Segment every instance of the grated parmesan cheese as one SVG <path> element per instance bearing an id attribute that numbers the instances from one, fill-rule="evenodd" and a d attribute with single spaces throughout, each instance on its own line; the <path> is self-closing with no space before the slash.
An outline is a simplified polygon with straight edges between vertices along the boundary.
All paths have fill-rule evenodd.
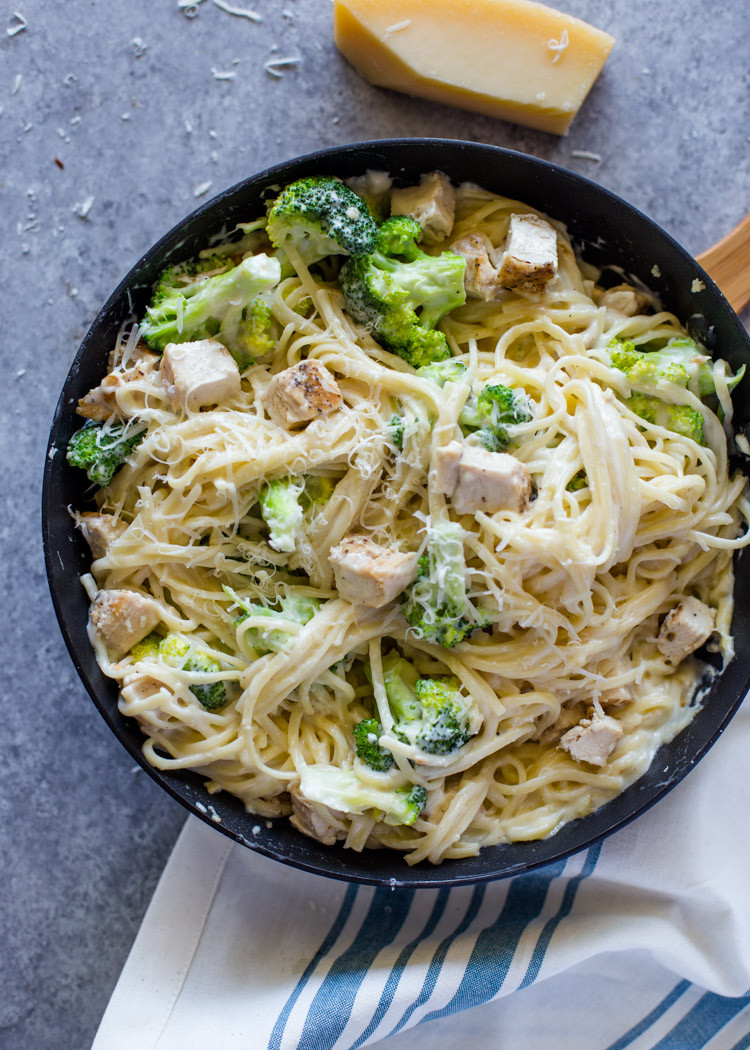
<path id="1" fill-rule="evenodd" d="M 22 82 L 22 74 L 19 73 L 15 76 L 11 93 L 15 95 L 19 92 Z"/>
<path id="2" fill-rule="evenodd" d="M 704 282 L 698 278 L 697 278 L 692 281 L 691 288 L 691 292 L 695 294 L 701 292 L 705 290 L 706 286 Z"/>
<path id="3" fill-rule="evenodd" d="M 192 19 L 198 14 L 200 2 L 201 4 L 205 0 L 178 0 L 178 8 L 183 11 L 184 15 L 188 18 Z"/>
<path id="4" fill-rule="evenodd" d="M 226 81 L 236 79 L 236 71 L 220 71 L 213 66 L 211 70 L 214 79 L 221 81 Z"/>
<path id="5" fill-rule="evenodd" d="M 562 53 L 569 47 L 569 39 L 567 29 L 564 29 L 561 34 L 559 42 L 553 39 L 549 40 L 547 45 L 550 50 L 555 53 L 552 60 L 553 64 L 559 61 L 562 56 Z"/>
<path id="6" fill-rule="evenodd" d="M 602 161 L 602 158 L 600 154 L 591 151 L 583 150 L 573 150 L 570 154 L 571 158 L 583 159 L 598 163 Z"/>
<path id="7" fill-rule="evenodd" d="M 14 11 L 12 17 L 12 24 L 6 30 L 6 35 L 9 37 L 13 37 L 24 31 L 28 27 L 28 23 L 21 13 Z"/>
<path id="8" fill-rule="evenodd" d="M 407 19 L 387 27 L 385 31 L 387 35 L 398 32 L 403 30 L 407 28 L 411 25 L 411 19 Z"/>
<path id="9" fill-rule="evenodd" d="M 271 59 L 266 62 L 264 66 L 266 72 L 275 77 L 280 78 L 284 76 L 284 69 L 279 67 L 293 66 L 298 64 L 302 61 L 300 57 L 287 57 L 285 58 Z"/>
<path id="10" fill-rule="evenodd" d="M 235 7 L 226 2 L 226 0 L 212 0 L 213 4 L 221 10 L 231 15 L 247 19 L 256 22 L 262 22 L 262 16 L 251 9 Z"/>
<path id="11" fill-rule="evenodd" d="M 204 195 L 211 188 L 212 184 L 212 180 L 208 180 L 196 187 L 193 193 L 194 197 L 198 198 Z"/>
<path id="12" fill-rule="evenodd" d="M 86 220 L 96 198 L 93 195 L 88 197 L 83 201 L 75 204 L 72 210 L 81 219 Z"/>

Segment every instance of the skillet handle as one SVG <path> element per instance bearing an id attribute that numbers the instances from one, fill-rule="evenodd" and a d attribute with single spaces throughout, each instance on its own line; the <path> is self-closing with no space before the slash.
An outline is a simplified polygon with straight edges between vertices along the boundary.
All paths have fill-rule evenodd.
<path id="1" fill-rule="evenodd" d="M 715 245 L 697 256 L 697 260 L 715 281 L 738 314 L 750 303 L 750 214 L 748 214 L 734 229 Z"/>

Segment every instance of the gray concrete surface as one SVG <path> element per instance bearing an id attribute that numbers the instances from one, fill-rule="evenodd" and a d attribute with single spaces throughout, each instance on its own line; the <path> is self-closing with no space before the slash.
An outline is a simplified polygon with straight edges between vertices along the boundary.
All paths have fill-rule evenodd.
<path id="1" fill-rule="evenodd" d="M 29 27 L 12 36 L 14 2 L 0 6 L 0 182 L 3 381 L 0 386 L 4 511 L 2 518 L 3 673 L 0 937 L 0 1042 L 2 1050 L 77 1050 L 88 1046 L 183 819 L 183 811 L 140 772 L 100 720 L 79 682 L 61 641 L 46 588 L 39 535 L 39 497 L 46 436 L 59 389 L 81 338 L 106 296 L 143 250 L 197 204 L 196 189 L 209 182 L 208 196 L 266 165 L 315 148 L 359 139 L 407 135 L 463 137 L 522 149 L 583 172 L 634 202 L 696 253 L 720 237 L 750 209 L 750 78 L 747 55 L 750 10 L 744 0 L 708 7 L 697 0 L 655 4 L 650 0 L 565 0 L 565 9 L 615 33 L 619 43 L 582 113 L 565 140 L 371 88 L 344 63 L 331 44 L 331 4 L 322 0 L 241 0 L 264 16 L 260 24 L 231 16 L 206 0 L 189 20 L 173 0 L 71 0 L 53 4 L 14 0 Z M 300 57 L 278 80 L 263 70 L 269 57 Z M 577 149 L 598 153 L 600 163 L 575 157 Z M 211 69 L 235 76 L 216 80 Z"/>

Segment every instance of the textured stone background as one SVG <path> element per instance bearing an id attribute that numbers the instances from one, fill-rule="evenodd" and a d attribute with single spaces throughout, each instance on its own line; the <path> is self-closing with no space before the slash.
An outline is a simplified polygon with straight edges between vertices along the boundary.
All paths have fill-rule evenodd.
<path id="1" fill-rule="evenodd" d="M 3 380 L 0 386 L 4 512 L 2 517 L 3 631 L 2 791 L 0 795 L 0 855 L 3 863 L 0 926 L 0 1046 L 5 1050 L 76 1050 L 89 1044 L 185 814 L 133 764 L 100 720 L 76 677 L 56 625 L 43 573 L 38 510 L 46 435 L 60 387 L 82 336 L 108 294 L 144 249 L 197 204 L 196 191 L 209 181 L 208 196 L 264 166 L 319 147 L 361 139 L 413 135 L 461 137 L 513 147 L 579 170 L 629 199 L 695 253 L 724 235 L 750 208 L 750 99 L 747 51 L 750 11 L 745 0 L 707 7 L 698 0 L 655 4 L 650 0 L 565 0 L 566 9 L 616 34 L 618 47 L 566 140 L 371 88 L 344 63 L 331 44 L 331 5 L 325 0 L 254 0 L 263 23 L 234 18 L 205 0 L 191 21 L 173 0 L 68 0 L 56 3 L 15 0 L 29 28 L 11 37 L 13 3 L 0 6 L 0 212 L 2 216 Z M 263 70 L 269 57 L 300 57 L 279 80 Z M 574 158 L 576 149 L 600 153 L 601 163 Z M 237 74 L 230 80 L 216 80 L 211 70 Z M 75 214 L 92 197 L 86 218 Z"/>

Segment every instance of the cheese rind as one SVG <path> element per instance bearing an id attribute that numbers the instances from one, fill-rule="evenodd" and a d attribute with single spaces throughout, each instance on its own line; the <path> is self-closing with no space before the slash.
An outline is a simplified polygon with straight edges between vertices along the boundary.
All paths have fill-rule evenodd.
<path id="1" fill-rule="evenodd" d="M 559 134 L 565 134 L 614 46 L 614 38 L 580 20 L 528 0 L 387 0 L 334 0 L 334 30 L 337 47 L 364 77 L 374 84 L 476 111 Z"/>

